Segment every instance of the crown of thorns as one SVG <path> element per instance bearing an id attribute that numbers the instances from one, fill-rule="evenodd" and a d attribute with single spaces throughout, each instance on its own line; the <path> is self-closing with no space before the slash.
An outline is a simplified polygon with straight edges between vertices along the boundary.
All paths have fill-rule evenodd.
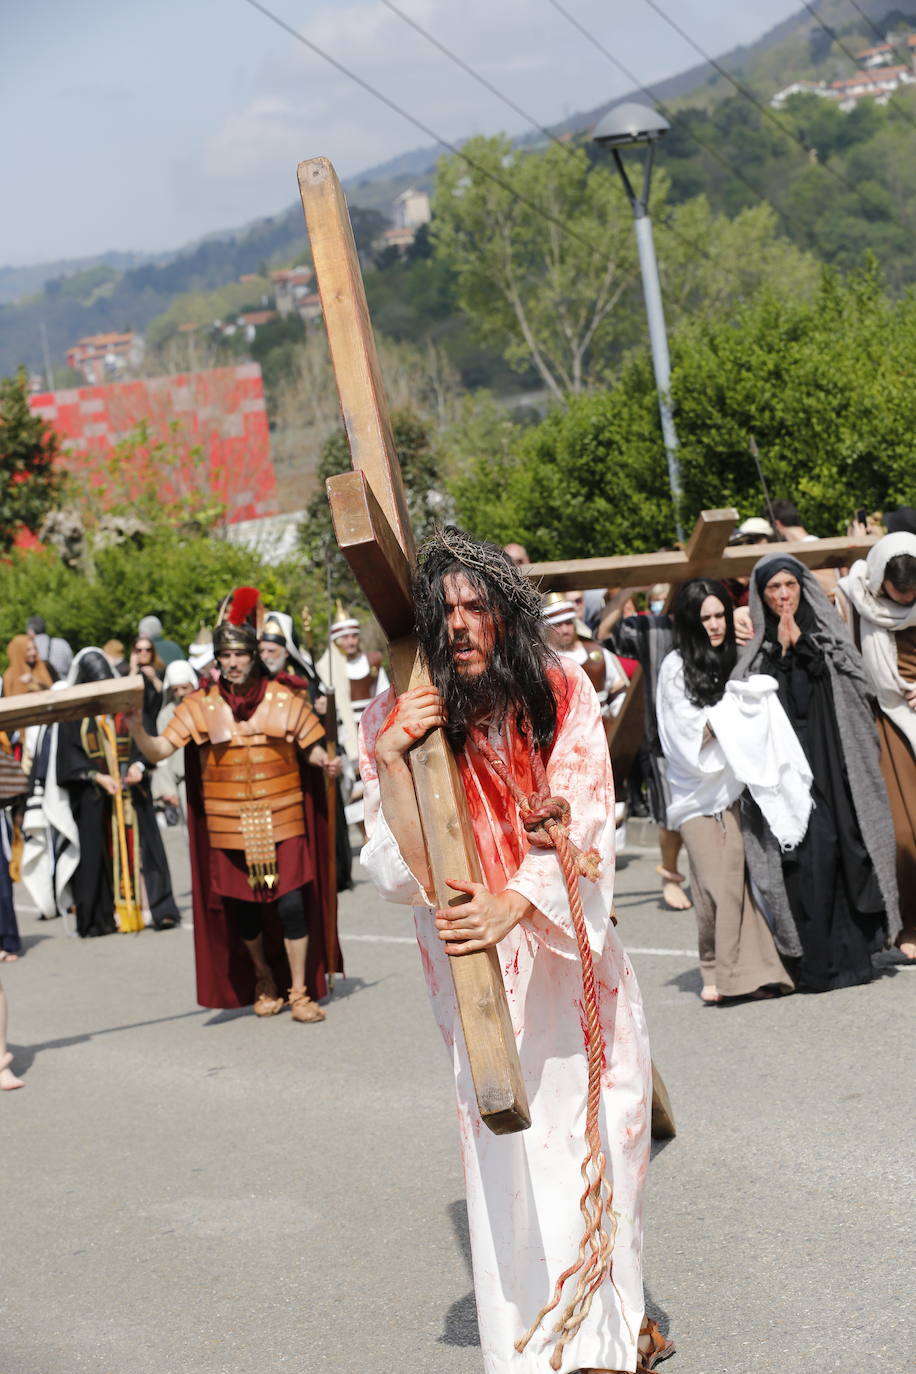
<path id="1" fill-rule="evenodd" d="M 420 570 L 436 550 L 444 550 L 464 566 L 484 580 L 495 584 L 507 599 L 536 621 L 541 619 L 542 610 L 539 593 L 531 583 L 521 575 L 506 554 L 496 545 L 474 540 L 456 526 L 436 526 L 432 535 L 418 551 L 417 559 Z"/>

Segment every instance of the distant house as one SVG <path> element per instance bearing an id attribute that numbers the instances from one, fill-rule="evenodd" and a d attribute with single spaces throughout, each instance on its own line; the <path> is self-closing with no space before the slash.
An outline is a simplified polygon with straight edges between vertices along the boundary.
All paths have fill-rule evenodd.
<path id="1" fill-rule="evenodd" d="M 834 99 L 835 97 L 825 82 L 818 83 L 802 80 L 794 82 L 774 95 L 770 100 L 770 104 L 773 108 L 780 109 L 790 97 L 800 94 L 809 94 Z"/>
<path id="2" fill-rule="evenodd" d="M 277 311 L 283 319 L 296 312 L 302 313 L 302 303 L 312 294 L 314 273 L 308 265 L 294 268 L 278 270 L 271 273 L 271 281 L 273 285 Z"/>
<path id="3" fill-rule="evenodd" d="M 426 192 L 409 187 L 394 200 L 392 217 L 395 228 L 416 230 L 431 220 L 431 214 L 429 197 Z"/>
<path id="4" fill-rule="evenodd" d="M 872 69 L 883 66 L 890 66 L 899 61 L 901 55 L 908 54 L 912 64 L 916 59 L 916 34 L 896 36 L 889 35 L 888 41 L 875 45 L 857 54 L 856 57 L 864 69 Z"/>
<path id="5" fill-rule="evenodd" d="M 322 318 L 322 308 L 320 298 L 318 294 L 313 292 L 302 297 L 298 307 L 299 313 L 304 323 L 308 323 Z"/>
<path id="6" fill-rule="evenodd" d="M 856 56 L 862 67 L 851 76 L 830 82 L 796 81 L 774 95 L 770 101 L 771 106 L 779 110 L 792 95 L 808 94 L 831 100 L 844 112 L 851 110 L 862 99 L 873 99 L 878 104 L 886 104 L 894 92 L 902 86 L 916 83 L 916 34 L 868 48 Z M 903 49 L 911 55 L 911 64 L 891 65 L 891 59 L 899 55 Z"/>
<path id="7" fill-rule="evenodd" d="M 142 337 L 131 332 L 123 333 L 107 333 L 84 337 L 68 349 L 66 355 L 68 366 L 81 373 L 90 386 L 117 379 L 139 368 L 142 363 L 145 349 Z"/>
<path id="8" fill-rule="evenodd" d="M 236 320 L 237 327 L 243 331 L 247 342 L 253 341 L 258 330 L 271 321 L 279 317 L 276 310 L 267 309 L 258 311 L 247 312 L 238 316 Z"/>
<path id="9" fill-rule="evenodd" d="M 892 93 L 901 86 L 916 83 L 916 75 L 909 67 L 900 65 L 895 67 L 884 66 L 858 72 L 853 76 L 831 83 L 831 88 L 842 110 L 851 110 L 861 98 L 874 98 L 878 104 L 886 104 Z"/>
<path id="10" fill-rule="evenodd" d="M 377 251 L 394 248 L 402 255 L 410 248 L 415 241 L 419 228 L 430 222 L 431 216 L 429 197 L 427 193 L 413 188 L 408 188 L 393 201 L 392 214 L 393 225 L 382 233 L 373 244 L 373 248 Z"/>

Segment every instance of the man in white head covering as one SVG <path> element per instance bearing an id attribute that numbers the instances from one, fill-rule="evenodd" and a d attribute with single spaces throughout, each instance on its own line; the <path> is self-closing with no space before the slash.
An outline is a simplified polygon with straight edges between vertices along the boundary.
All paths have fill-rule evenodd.
<path id="1" fill-rule="evenodd" d="M 323 687 L 319 680 L 312 657 L 297 641 L 292 617 L 284 612 L 270 611 L 266 613 L 259 637 L 259 653 L 262 663 L 273 678 L 281 671 L 303 678 L 308 684 L 312 702 L 319 716 L 323 716 L 326 708 Z"/>
<path id="2" fill-rule="evenodd" d="M 336 616 L 330 627 L 330 647 L 318 661 L 317 670 L 321 680 L 335 689 L 340 729 L 340 738 L 349 759 L 356 761 L 358 757 L 358 728 L 363 712 L 373 698 L 388 689 L 389 683 L 379 652 L 362 650 L 360 639 L 360 621 L 347 614 L 339 601 Z"/>
<path id="3" fill-rule="evenodd" d="M 582 667 L 597 692 L 604 716 L 615 715 L 622 705 L 627 687 L 627 680 L 619 661 L 614 655 L 592 640 L 585 640 L 578 634 L 576 606 L 562 592 L 549 593 L 545 601 L 543 614 L 547 627 L 547 640 L 560 656 L 571 659 Z"/>

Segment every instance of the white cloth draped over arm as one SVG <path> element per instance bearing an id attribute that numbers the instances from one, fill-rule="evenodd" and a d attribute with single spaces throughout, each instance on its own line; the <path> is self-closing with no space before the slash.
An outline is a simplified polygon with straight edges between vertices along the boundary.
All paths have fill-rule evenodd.
<path id="1" fill-rule="evenodd" d="M 748 789 L 760 808 L 771 830 L 783 849 L 792 848 L 804 838 L 810 816 L 812 772 L 793 728 L 779 700 L 776 680 L 769 675 L 755 674 L 745 680 L 729 682 L 723 697 L 708 713 L 719 744 L 733 773 Z"/>
<path id="2" fill-rule="evenodd" d="M 700 815 L 714 815 L 726 810 L 738 797 L 743 788 L 729 769 L 725 755 L 717 739 L 702 742 L 710 711 L 692 704 L 687 697 L 681 655 L 674 650 L 664 659 L 659 672 L 656 702 L 659 737 L 667 765 L 666 776 L 672 796 L 667 811 L 668 829 L 676 830 L 686 821 Z"/>

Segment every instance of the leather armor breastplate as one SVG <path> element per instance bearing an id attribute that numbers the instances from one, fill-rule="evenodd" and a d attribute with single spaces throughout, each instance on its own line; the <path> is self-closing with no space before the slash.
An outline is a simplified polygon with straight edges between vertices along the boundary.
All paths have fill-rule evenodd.
<path id="1" fill-rule="evenodd" d="M 303 797 L 296 742 L 306 715 L 312 714 L 305 695 L 272 683 L 248 720 L 237 720 L 215 686 L 201 696 L 193 695 L 182 703 L 203 746 L 201 761 L 203 799 L 209 837 L 215 848 L 247 850 L 241 817 L 251 803 L 260 803 L 259 810 L 270 809 L 273 842 L 305 833 Z"/>

